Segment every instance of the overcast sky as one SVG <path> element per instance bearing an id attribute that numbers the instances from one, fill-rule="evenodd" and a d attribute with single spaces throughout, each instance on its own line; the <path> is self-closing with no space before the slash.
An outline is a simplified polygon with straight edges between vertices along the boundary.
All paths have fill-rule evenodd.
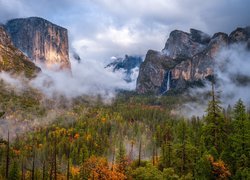
<path id="1" fill-rule="evenodd" d="M 187 32 L 191 28 L 199 29 L 210 34 L 220 31 L 229 33 L 237 27 L 250 25 L 250 0 L 151 0 L 0 0 L 0 22 L 4 23 L 9 19 L 20 17 L 39 16 L 44 18 L 52 22 L 67 28 L 69 32 L 71 48 L 76 49 L 83 59 L 107 60 L 110 56 L 122 56 L 125 54 L 132 54 L 145 55 L 148 49 L 161 50 L 170 32 L 176 28 Z"/>

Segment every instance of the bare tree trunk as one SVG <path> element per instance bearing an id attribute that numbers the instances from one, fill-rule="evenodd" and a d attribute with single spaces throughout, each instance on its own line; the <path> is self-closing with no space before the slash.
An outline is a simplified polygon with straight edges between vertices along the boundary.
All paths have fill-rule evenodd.
<path id="1" fill-rule="evenodd" d="M 24 180 L 25 180 L 24 166 L 24 161 L 22 157 L 21 172 L 22 170 L 21 175 L 21 179 Z"/>
<path id="2" fill-rule="evenodd" d="M 141 141 L 140 139 L 139 148 L 139 152 L 138 165 L 139 167 L 141 164 Z"/>
<path id="3" fill-rule="evenodd" d="M 53 166 L 54 168 L 53 163 L 53 149 L 51 149 L 50 163 L 50 172 L 49 176 L 50 178 L 48 179 L 52 180 L 53 174 Z"/>
<path id="4" fill-rule="evenodd" d="M 152 162 L 154 166 L 155 164 L 155 146 L 153 144 L 152 157 Z"/>
<path id="5" fill-rule="evenodd" d="M 55 141 L 54 146 L 55 144 L 54 149 L 54 174 L 55 180 L 57 180 L 57 160 L 56 158 L 57 154 L 57 150 L 56 152 L 57 148 L 57 142 L 55 137 Z"/>
<path id="6" fill-rule="evenodd" d="M 33 158 L 32 163 L 32 175 L 31 179 L 34 180 L 35 178 L 35 149 L 33 146 L 33 156 L 32 160 Z"/>
<path id="7" fill-rule="evenodd" d="M 42 174 L 42 179 L 45 180 L 45 176 L 46 164 L 44 163 L 46 163 L 44 159 L 43 163 Z"/>
<path id="8" fill-rule="evenodd" d="M 115 157 L 115 148 L 114 146 L 113 151 L 112 164 L 111 170 L 113 171 L 114 170 L 113 167 L 114 169 Z"/>
<path id="9" fill-rule="evenodd" d="M 169 141 L 168 143 L 168 162 L 170 168 L 171 166 L 171 145 Z"/>
<path id="10" fill-rule="evenodd" d="M 9 171 L 9 167 L 10 159 L 9 155 L 10 147 L 9 143 L 10 145 L 9 138 L 9 130 L 8 132 L 7 146 L 6 159 L 6 170 L 5 175 L 6 179 L 8 179 Z"/>
<path id="11" fill-rule="evenodd" d="M 70 143 L 69 145 L 67 155 L 67 180 L 69 180 L 70 174 Z"/>

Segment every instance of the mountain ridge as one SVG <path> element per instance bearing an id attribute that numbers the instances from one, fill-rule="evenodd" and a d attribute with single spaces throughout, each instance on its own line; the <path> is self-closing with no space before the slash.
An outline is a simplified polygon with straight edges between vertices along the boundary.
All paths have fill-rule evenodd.
<path id="1" fill-rule="evenodd" d="M 161 51 L 148 50 L 145 60 L 142 64 L 139 71 L 139 75 L 137 80 L 136 91 L 143 94 L 146 93 L 161 94 L 168 91 L 170 89 L 180 91 L 184 90 L 189 87 L 190 84 L 195 84 L 208 78 L 214 75 L 214 66 L 216 62 L 216 56 L 221 49 L 235 43 L 245 43 L 248 48 L 250 47 L 250 27 L 246 27 L 244 28 L 238 28 L 230 33 L 229 35 L 221 32 L 215 33 L 212 37 L 200 30 L 190 29 L 190 33 L 178 30 L 175 30 L 171 32 L 163 50 Z M 169 89 L 164 88 L 164 84 L 170 84 Z M 170 82 L 166 82 L 169 78 Z M 169 74 L 170 78 L 166 75 Z"/>

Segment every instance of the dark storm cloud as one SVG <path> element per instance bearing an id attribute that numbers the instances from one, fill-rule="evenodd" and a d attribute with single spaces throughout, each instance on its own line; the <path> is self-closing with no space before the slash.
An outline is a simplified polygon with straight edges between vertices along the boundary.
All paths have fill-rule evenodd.
<path id="1" fill-rule="evenodd" d="M 19 17 L 40 16 L 69 29 L 70 41 L 73 48 L 78 50 L 84 59 L 96 59 L 103 60 L 108 58 L 113 55 L 122 56 L 127 53 L 132 54 L 140 54 L 145 55 L 148 49 L 152 49 L 161 50 L 170 32 L 175 29 L 180 29 L 188 32 L 190 28 L 199 29 L 210 34 L 220 31 L 229 33 L 237 27 L 250 25 L 250 15 L 249 11 L 250 5 L 250 1 L 246 0 L 211 0 L 207 1 L 195 0 L 109 0 L 42 0 L 38 1 L 30 0 L 0 0 L 0 22 L 4 22 L 9 19 Z"/>

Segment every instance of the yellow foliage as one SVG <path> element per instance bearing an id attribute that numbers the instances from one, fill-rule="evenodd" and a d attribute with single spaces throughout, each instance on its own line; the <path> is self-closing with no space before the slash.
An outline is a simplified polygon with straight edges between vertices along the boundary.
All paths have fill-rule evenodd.
<path id="1" fill-rule="evenodd" d="M 73 177 L 76 176 L 78 176 L 80 173 L 80 167 L 76 166 L 72 166 L 70 169 L 70 173 L 71 173 Z"/>
<path id="2" fill-rule="evenodd" d="M 32 146 L 28 145 L 27 145 L 23 148 L 26 150 L 32 150 Z"/>
<path id="3" fill-rule="evenodd" d="M 85 137 L 85 138 L 88 142 L 92 137 L 91 134 L 87 134 Z"/>
<path id="4" fill-rule="evenodd" d="M 42 148 L 43 144 L 39 144 L 38 147 L 38 148 Z"/>
<path id="5" fill-rule="evenodd" d="M 101 122 L 104 123 L 108 120 L 104 117 L 102 119 L 101 117 Z"/>

